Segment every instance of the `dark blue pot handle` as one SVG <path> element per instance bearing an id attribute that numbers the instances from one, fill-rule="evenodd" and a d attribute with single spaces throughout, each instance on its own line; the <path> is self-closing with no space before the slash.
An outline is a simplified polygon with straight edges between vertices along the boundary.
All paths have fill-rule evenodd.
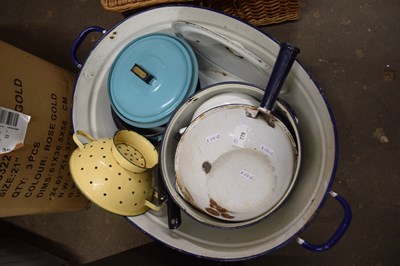
<path id="1" fill-rule="evenodd" d="M 283 84 L 294 62 L 297 55 L 300 51 L 300 48 L 295 47 L 288 43 L 281 43 L 279 52 L 276 60 L 274 64 L 273 69 L 263 96 L 260 106 L 260 108 L 264 108 L 269 111 L 272 109 L 279 94 Z"/>
<path id="2" fill-rule="evenodd" d="M 70 54 L 74 64 L 79 68 L 82 68 L 82 64 L 78 61 L 77 56 L 77 51 L 79 47 L 82 43 L 89 33 L 96 32 L 100 32 L 104 34 L 106 33 L 106 30 L 98 26 L 92 26 L 83 30 L 76 39 L 73 44 L 71 50 Z"/>
<path id="3" fill-rule="evenodd" d="M 341 238 L 347 230 L 350 224 L 352 218 L 352 214 L 350 205 L 348 203 L 343 197 L 332 191 L 330 191 L 330 195 L 338 201 L 342 206 L 344 210 L 344 217 L 341 223 L 338 228 L 334 233 L 332 237 L 325 243 L 321 244 L 312 244 L 303 239 L 299 237 L 297 237 L 297 242 L 303 247 L 307 249 L 312 251 L 319 252 L 325 251 L 333 247 Z"/>

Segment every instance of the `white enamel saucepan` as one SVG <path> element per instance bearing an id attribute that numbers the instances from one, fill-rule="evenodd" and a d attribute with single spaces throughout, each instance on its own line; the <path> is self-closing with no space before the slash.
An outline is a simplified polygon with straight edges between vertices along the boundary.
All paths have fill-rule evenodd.
<path id="1" fill-rule="evenodd" d="M 197 116 L 185 130 L 179 141 L 175 156 L 176 187 L 181 197 L 198 209 L 216 218 L 227 222 L 217 224 L 222 227 L 235 227 L 234 222 L 255 221 L 265 217 L 276 209 L 286 198 L 297 177 L 300 165 L 298 149 L 295 139 L 284 123 L 272 113 L 272 109 L 284 81 L 291 68 L 299 49 L 288 44 L 283 43 L 262 100 L 259 106 L 248 104 L 224 104 L 211 109 Z M 244 224 L 240 222 L 237 226 Z"/>

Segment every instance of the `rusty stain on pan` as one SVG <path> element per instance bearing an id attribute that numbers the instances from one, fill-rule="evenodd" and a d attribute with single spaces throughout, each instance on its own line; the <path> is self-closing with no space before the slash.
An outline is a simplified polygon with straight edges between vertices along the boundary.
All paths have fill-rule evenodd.
<path id="1" fill-rule="evenodd" d="M 209 207 L 205 208 L 206 212 L 214 216 L 221 216 L 227 219 L 232 219 L 235 217 L 231 215 L 230 215 L 228 210 L 227 209 L 220 206 L 215 200 L 211 199 L 210 198 Z"/>

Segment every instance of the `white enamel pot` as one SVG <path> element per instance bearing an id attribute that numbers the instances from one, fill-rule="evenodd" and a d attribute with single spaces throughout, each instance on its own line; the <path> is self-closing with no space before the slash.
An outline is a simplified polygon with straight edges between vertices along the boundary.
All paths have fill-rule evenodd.
<path id="1" fill-rule="evenodd" d="M 175 156 L 175 166 L 176 184 L 179 195 L 196 208 L 219 220 L 223 220 L 228 223 L 218 223 L 213 220 L 206 220 L 206 224 L 228 228 L 246 225 L 253 223 L 269 215 L 283 203 L 289 194 L 298 175 L 300 167 L 301 155 L 300 148 L 288 128 L 272 111 L 274 104 L 286 77 L 300 49 L 283 42 L 261 103 L 257 105 L 240 103 L 220 105 L 204 112 L 196 117 L 185 130 L 179 141 Z"/>
<path id="2" fill-rule="evenodd" d="M 231 103 L 227 105 L 218 105 L 193 119 L 185 130 L 191 130 L 196 127 L 192 134 L 182 133 L 182 129 L 175 135 L 181 140 L 178 144 L 174 159 L 161 154 L 164 170 L 173 165 L 178 166 L 182 164 L 181 171 L 187 175 L 176 174 L 175 170 L 176 179 L 169 176 L 170 172 L 167 172 L 165 181 L 171 189 L 176 181 L 176 190 L 171 191 L 171 195 L 175 195 L 174 199 L 185 213 L 199 222 L 216 228 L 231 229 L 249 226 L 260 221 L 278 209 L 288 196 L 295 183 L 300 170 L 301 154 L 301 141 L 296 117 L 282 100 L 277 100 L 274 109 L 274 114 L 280 117 L 288 130 L 281 136 L 272 134 L 264 124 L 252 118 L 243 123 L 241 108 L 258 106 L 260 102 L 256 101 L 255 106 Z M 212 94 L 216 91 L 222 91 L 205 101 L 194 113 L 215 102 L 215 98 L 219 98 L 227 94 L 231 95 L 233 91 L 241 91 L 237 95 L 242 95 L 248 90 L 262 90 L 250 84 L 228 82 L 213 85 L 204 89 L 195 99 L 208 98 L 207 90 Z M 229 201 L 239 207 L 252 204 L 253 208 L 245 208 L 241 210 L 241 217 L 226 205 L 220 204 L 216 195 L 210 203 L 211 195 L 221 193 L 221 188 L 235 196 L 235 201 Z M 231 120 L 235 125 L 230 127 L 220 111 L 226 108 L 234 115 Z M 212 115 L 208 123 L 202 123 L 201 128 L 197 127 L 202 119 L 207 119 Z M 272 163 L 277 165 L 273 168 L 280 168 L 280 171 L 272 171 L 270 167 Z M 241 131 L 245 132 L 243 139 L 238 142 Z M 177 119 L 182 116 L 187 114 L 179 113 Z M 205 204 L 200 208 L 202 200 Z M 204 157 L 209 158 L 203 162 Z M 276 176 L 279 172 L 280 178 Z M 186 143 L 182 143 L 183 138 Z M 197 173 L 193 170 L 198 169 Z"/>
<path id="3" fill-rule="evenodd" d="M 182 211 L 182 225 L 173 230 L 169 229 L 167 210 L 157 213 L 147 212 L 141 215 L 126 218 L 136 227 L 156 240 L 176 250 L 199 257 L 225 261 L 245 260 L 273 252 L 294 240 L 298 241 L 300 246 L 319 251 L 328 250 L 337 243 L 345 233 L 351 219 L 351 211 L 349 206 L 341 196 L 331 191 L 333 185 L 338 158 L 338 148 L 337 129 L 333 114 L 323 93 L 304 68 L 299 62 L 295 62 L 279 96 L 293 107 L 301 124 L 301 132 L 303 148 L 302 168 L 295 187 L 283 205 L 270 217 L 250 226 L 229 230 L 225 230 L 205 225 L 194 219 Z M 111 117 L 110 102 L 107 93 L 107 84 L 109 72 L 112 64 L 119 52 L 134 38 L 150 33 L 159 32 L 175 34 L 172 24 L 176 21 L 188 21 L 212 30 L 241 45 L 272 68 L 280 47 L 275 40 L 260 30 L 237 19 L 212 10 L 196 7 L 170 5 L 143 11 L 125 19 L 109 30 L 105 30 L 97 27 L 88 29 L 103 32 L 103 36 L 97 43 L 84 63 L 79 63 L 74 56 L 77 65 L 82 65 L 76 84 L 73 102 L 73 128 L 87 131 L 95 138 L 108 137 L 113 135 L 117 129 Z M 189 124 L 195 111 L 203 102 L 219 93 L 231 91 L 227 88 L 220 90 L 212 90 L 200 91 L 177 110 L 165 129 L 159 156 L 166 158 L 174 158 L 178 141 L 173 134 Z M 304 229 L 312 230 L 312 221 L 330 195 L 345 207 L 345 218 L 331 238 L 320 244 L 312 244 L 300 237 Z M 216 67 L 201 60 L 199 64 L 200 83 L 209 85 L 229 81 L 240 81 L 257 85 L 259 81 L 247 76 L 235 79 L 238 75 L 229 72 L 240 72 L 241 68 L 229 68 L 224 65 Z M 163 180 L 170 180 L 165 184 L 169 191 L 175 189 L 174 165 L 160 160 L 160 165 L 163 169 Z M 261 102 L 264 91 L 254 88 L 236 91 L 246 93 Z M 72 49 L 75 55 L 77 49 Z M 260 87 L 266 82 L 261 82 Z"/>

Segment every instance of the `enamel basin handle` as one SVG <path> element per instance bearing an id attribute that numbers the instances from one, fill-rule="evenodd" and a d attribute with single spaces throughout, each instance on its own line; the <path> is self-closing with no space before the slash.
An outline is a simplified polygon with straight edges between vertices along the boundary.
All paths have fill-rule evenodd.
<path id="1" fill-rule="evenodd" d="M 77 58 L 77 51 L 80 46 L 87 36 L 92 32 L 99 32 L 103 34 L 103 36 L 106 32 L 106 30 L 104 28 L 96 26 L 92 26 L 83 30 L 76 39 L 73 44 L 71 48 L 70 55 L 73 61 L 77 68 L 82 68 L 82 65 Z"/>
<path id="2" fill-rule="evenodd" d="M 269 80 L 262 100 L 259 107 L 267 110 L 271 110 L 279 94 L 285 80 L 294 62 L 297 55 L 300 51 L 300 49 L 288 43 L 281 43 L 279 52 L 276 60 Z"/>
<path id="3" fill-rule="evenodd" d="M 344 217 L 341 223 L 338 228 L 334 233 L 332 237 L 325 243 L 321 244 L 312 244 L 303 239 L 299 237 L 296 239 L 299 244 L 303 247 L 307 249 L 312 251 L 319 252 L 325 251 L 333 247 L 341 238 L 347 230 L 350 224 L 352 218 L 352 214 L 350 205 L 348 203 L 343 197 L 332 191 L 331 190 L 329 194 L 341 204 L 344 210 Z"/>

